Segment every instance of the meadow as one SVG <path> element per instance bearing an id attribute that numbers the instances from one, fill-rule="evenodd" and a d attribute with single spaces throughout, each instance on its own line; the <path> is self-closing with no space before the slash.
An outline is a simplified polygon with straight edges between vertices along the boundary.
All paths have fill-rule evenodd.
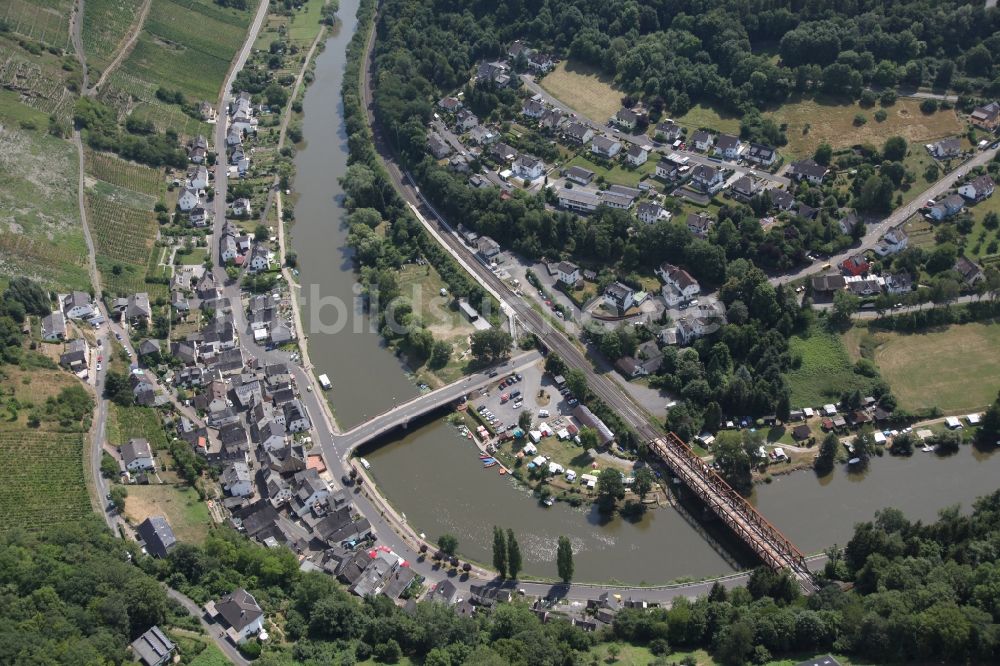
<path id="1" fill-rule="evenodd" d="M 843 393 L 857 389 L 866 393 L 870 383 L 868 379 L 854 372 L 851 359 L 840 337 L 816 327 L 808 337 L 794 336 L 789 339 L 792 356 L 801 358 L 801 364 L 786 374 L 791 390 L 791 408 L 815 407 L 831 402 L 838 402 Z"/>

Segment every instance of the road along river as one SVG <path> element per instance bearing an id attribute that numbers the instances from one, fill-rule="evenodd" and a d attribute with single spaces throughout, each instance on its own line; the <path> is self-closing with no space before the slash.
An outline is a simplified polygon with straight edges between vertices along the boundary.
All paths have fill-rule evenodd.
<path id="1" fill-rule="evenodd" d="M 559 504 L 547 509 L 511 480 L 483 469 L 471 446 L 437 415 L 366 453 L 381 491 L 405 515 L 412 526 L 433 540 L 446 531 L 458 537 L 460 554 L 488 564 L 493 525 L 513 528 L 520 539 L 526 575 L 555 577 L 554 546 L 559 535 L 569 536 L 575 545 L 576 580 L 663 583 L 679 577 L 704 577 L 732 572 L 734 557 L 720 555 L 703 535 L 704 525 L 694 526 L 674 508 L 653 510 L 636 524 L 617 518 L 606 523 L 592 510 Z M 318 373 L 326 373 L 334 384 L 329 396 L 341 428 L 347 428 L 417 394 L 404 366 L 388 351 L 359 308 L 357 279 L 346 239 L 339 178 L 346 172 L 347 146 L 340 95 L 346 47 L 354 31 L 357 0 L 343 0 L 339 14 L 344 22 L 332 32 L 316 61 L 315 78 L 304 98 L 306 147 L 298 152 L 292 247 L 298 255 L 303 313 L 311 358 Z M 875 459 L 864 477 L 838 470 L 824 480 L 808 472 L 776 477 L 772 484 L 758 487 L 754 500 L 766 516 L 807 552 L 815 552 L 832 543 L 845 543 L 855 522 L 870 519 L 878 508 L 897 505 L 914 518 L 931 519 L 940 508 L 990 492 L 997 487 L 993 466 L 965 447 L 958 455 L 938 460 L 933 454 L 917 452 L 911 460 Z M 339 331 L 324 333 L 310 323 L 314 319 Z M 728 542 L 725 547 L 738 552 L 738 544 Z M 708 522 L 709 532 L 720 532 Z M 747 562 L 737 553 L 736 562 Z"/>

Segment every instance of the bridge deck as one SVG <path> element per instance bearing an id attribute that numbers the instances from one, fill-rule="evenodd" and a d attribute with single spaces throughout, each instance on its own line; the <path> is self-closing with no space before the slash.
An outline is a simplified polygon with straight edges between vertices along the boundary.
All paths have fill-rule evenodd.
<path id="1" fill-rule="evenodd" d="M 733 530 L 735 534 L 750 546 L 766 565 L 776 569 L 788 569 L 798 580 L 805 591 L 812 591 L 812 579 L 804 556 L 795 545 L 739 494 L 735 491 L 686 444 L 671 433 L 665 438 L 657 438 L 651 442 L 650 449 Z"/>

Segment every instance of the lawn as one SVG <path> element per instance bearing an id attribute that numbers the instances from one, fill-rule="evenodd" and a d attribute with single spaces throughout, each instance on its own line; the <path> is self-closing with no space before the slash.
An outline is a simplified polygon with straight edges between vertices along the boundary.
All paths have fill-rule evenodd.
<path id="1" fill-rule="evenodd" d="M 298 45 L 302 48 L 307 49 L 314 39 L 322 26 L 320 22 L 322 16 L 321 12 L 325 0 L 308 0 L 300 11 L 296 11 L 292 16 L 288 30 L 288 37 L 291 42 Z"/>
<path id="2" fill-rule="evenodd" d="M 875 361 L 898 399 L 901 408 L 910 410 L 935 406 L 946 412 L 956 413 L 983 408 L 994 400 L 1000 387 L 1000 323 L 972 323 L 951 326 L 945 329 L 921 334 L 885 333 L 883 343 L 875 350 Z"/>
<path id="3" fill-rule="evenodd" d="M 182 265 L 202 265 L 208 257 L 208 250 L 205 248 L 194 248 L 190 254 L 178 254 L 178 256 Z"/>
<path id="4" fill-rule="evenodd" d="M 857 144 L 870 143 L 880 147 L 888 137 L 896 135 L 903 136 L 912 144 L 919 144 L 960 133 L 963 127 L 954 110 L 940 111 L 927 115 L 919 110 L 920 100 L 901 98 L 893 105 L 885 108 L 887 119 L 880 123 L 874 119 L 875 112 L 882 107 L 863 108 L 856 102 L 846 103 L 827 100 L 806 99 L 787 103 L 766 114 L 780 124 L 787 124 L 786 134 L 790 143 L 782 149 L 791 158 L 811 157 L 819 143 L 828 142 L 835 150 Z M 854 117 L 859 113 L 867 117 L 867 122 L 858 128 L 854 124 Z"/>
<path id="5" fill-rule="evenodd" d="M 128 520 L 133 524 L 138 524 L 150 516 L 159 515 L 165 516 L 178 540 L 182 542 L 201 543 L 207 535 L 211 521 L 208 509 L 195 490 L 187 486 L 163 484 L 161 485 L 129 485 L 125 513 Z"/>
<path id="6" fill-rule="evenodd" d="M 555 69 L 539 81 L 541 87 L 567 106 L 589 119 L 604 124 L 621 109 L 621 99 L 625 93 L 614 86 L 610 77 L 587 65 L 568 61 L 559 62 Z"/>
<path id="7" fill-rule="evenodd" d="M 790 347 L 793 357 L 801 357 L 801 364 L 786 375 L 791 389 L 791 408 L 815 407 L 830 402 L 837 402 L 844 392 L 852 391 L 856 388 L 866 392 L 870 383 L 868 379 L 855 373 L 852 368 L 852 362 L 841 338 L 816 327 L 808 337 L 793 336 L 790 340 Z"/>
<path id="8" fill-rule="evenodd" d="M 167 448 L 168 443 L 165 431 L 157 413 L 154 409 L 148 407 L 136 406 L 123 407 L 112 403 L 110 407 L 106 433 L 108 442 L 115 445 L 123 444 L 132 438 L 143 438 L 148 440 L 154 451 Z"/>
<path id="9" fill-rule="evenodd" d="M 14 527 L 33 530 L 53 525 L 73 523 L 90 514 L 92 509 L 85 485 L 83 451 L 84 435 L 77 433 L 64 434 L 34 430 L 9 429 L 6 424 L 0 432 L 0 458 L 5 462 L 0 468 L 0 533 Z"/>
<path id="10" fill-rule="evenodd" d="M 976 260 L 985 260 L 986 264 L 995 263 L 1000 257 L 997 252 L 998 240 L 1000 236 L 1000 230 L 995 229 L 991 230 L 984 227 L 984 219 L 989 212 L 1000 214 L 1000 196 L 995 194 L 992 197 L 969 207 L 974 223 L 974 227 L 966 237 L 966 242 L 964 248 L 965 255 Z"/>
<path id="11" fill-rule="evenodd" d="M 189 666 L 229 666 L 230 661 L 213 642 L 207 642 L 205 648 L 190 662 Z"/>
<path id="12" fill-rule="evenodd" d="M 739 135 L 739 117 L 699 104 L 692 107 L 686 114 L 672 119 L 679 124 L 689 128 L 689 132 L 695 129 L 705 127 L 714 129 L 724 133 Z M 651 132 L 655 130 L 655 125 L 650 128 Z"/>
<path id="13" fill-rule="evenodd" d="M 609 169 L 592 162 L 583 154 L 579 154 L 568 162 L 565 166 L 580 166 L 595 172 L 596 178 L 603 177 L 608 184 L 617 184 L 635 188 L 644 177 L 655 173 L 656 163 L 652 158 L 640 167 L 627 169 L 618 164 Z"/>
<path id="14" fill-rule="evenodd" d="M 0 253 L 0 273 L 7 275 L 23 275 L 35 279 L 47 288 L 60 290 L 71 289 L 86 289 L 90 282 L 87 272 L 87 254 L 77 200 L 78 164 L 76 152 L 70 142 L 49 135 L 45 130 L 46 123 L 37 131 L 22 130 L 9 126 L 0 134 Z M 0 107 L 0 123 L 6 124 L 6 117 Z"/>

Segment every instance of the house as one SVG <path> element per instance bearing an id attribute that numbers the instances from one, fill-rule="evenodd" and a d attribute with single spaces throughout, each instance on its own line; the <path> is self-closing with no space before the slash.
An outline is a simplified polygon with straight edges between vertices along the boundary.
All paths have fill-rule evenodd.
<path id="1" fill-rule="evenodd" d="M 661 220 L 667 221 L 671 219 L 671 213 L 658 204 L 649 202 L 642 202 L 637 207 L 636 213 L 639 220 L 647 224 L 653 224 Z"/>
<path id="2" fill-rule="evenodd" d="M 846 279 L 848 290 L 853 294 L 860 297 L 873 296 L 881 293 L 884 285 L 884 279 L 879 276 L 872 276 L 866 277 L 860 276 L 851 276 Z"/>
<path id="3" fill-rule="evenodd" d="M 862 253 L 852 256 L 845 260 L 840 264 L 840 268 L 847 273 L 853 276 L 857 276 L 862 275 L 868 272 L 870 268 L 870 264 Z"/>
<path id="4" fill-rule="evenodd" d="M 787 175 L 790 177 L 800 181 L 804 180 L 812 184 L 818 185 L 822 183 L 829 170 L 827 167 L 820 165 L 810 158 L 802 161 L 793 162 L 788 169 Z"/>
<path id="5" fill-rule="evenodd" d="M 793 439 L 800 442 L 808 440 L 812 436 L 811 429 L 807 424 L 801 424 L 796 426 L 792 430 L 792 435 Z"/>
<path id="6" fill-rule="evenodd" d="M 777 158 L 777 151 L 772 147 L 756 143 L 751 143 L 749 149 L 746 154 L 746 159 L 751 162 L 765 167 L 773 165 Z"/>
<path id="7" fill-rule="evenodd" d="M 454 604 L 458 595 L 458 591 L 454 584 L 449 580 L 445 579 L 435 585 L 433 589 L 428 594 L 426 598 L 431 601 L 434 601 L 448 605 Z"/>
<path id="8" fill-rule="evenodd" d="M 749 176 L 742 176 L 735 181 L 730 188 L 730 193 L 733 198 L 742 201 L 747 201 L 753 197 L 757 192 L 758 186 L 755 180 Z"/>
<path id="9" fill-rule="evenodd" d="M 909 239 L 908 236 L 901 226 L 889 230 L 880 240 L 876 245 L 874 249 L 875 253 L 882 258 L 902 251 L 907 248 Z"/>
<path id="10" fill-rule="evenodd" d="M 136 528 L 137 533 L 144 544 L 146 552 L 153 557 L 164 558 L 175 545 L 177 541 L 167 520 L 162 516 L 150 516 Z"/>
<path id="11" fill-rule="evenodd" d="M 634 290 L 620 282 L 611 283 L 605 290 L 604 295 L 604 302 L 608 305 L 615 308 L 621 315 L 626 312 L 634 305 Z"/>
<path id="12" fill-rule="evenodd" d="M 80 372 L 87 369 L 88 347 L 86 341 L 82 338 L 75 338 L 68 343 L 64 352 L 60 356 L 60 365 L 74 373 Z"/>
<path id="13" fill-rule="evenodd" d="M 472 143 L 483 146 L 491 145 L 499 139 L 499 135 L 492 129 L 485 126 L 479 125 L 472 128 L 469 133 L 469 139 Z"/>
<path id="14" fill-rule="evenodd" d="M 970 121 L 975 127 L 992 132 L 995 131 L 1000 124 L 1000 103 L 995 101 L 981 107 L 975 108 L 970 116 Z"/>
<path id="15" fill-rule="evenodd" d="M 721 156 L 722 158 L 732 160 L 738 158 L 742 144 L 738 137 L 721 133 L 716 140 L 714 150 L 715 154 Z"/>
<path id="16" fill-rule="evenodd" d="M 795 200 L 792 194 L 785 190 L 776 188 L 771 188 L 765 191 L 772 206 L 779 211 L 788 211 L 794 206 Z"/>
<path id="17" fill-rule="evenodd" d="M 717 193 L 724 186 L 724 178 L 722 172 L 718 169 L 714 167 L 705 165 L 697 165 L 692 171 L 692 184 L 706 193 L 711 194 Z"/>
<path id="18" fill-rule="evenodd" d="M 65 316 L 71 319 L 88 319 L 93 317 L 97 312 L 92 302 L 91 296 L 86 292 L 75 291 L 62 297 L 62 309 Z"/>
<path id="19" fill-rule="evenodd" d="M 701 212 L 689 214 L 686 219 L 686 225 L 691 232 L 696 236 L 700 238 L 706 238 L 711 227 L 714 221 L 708 214 Z"/>
<path id="20" fill-rule="evenodd" d="M 429 136 L 427 142 L 428 148 L 432 154 L 437 159 L 442 159 L 448 156 L 452 151 L 452 149 L 448 143 L 436 132 L 432 132 Z"/>
<path id="21" fill-rule="evenodd" d="M 475 77 L 476 83 L 494 84 L 499 87 L 503 87 L 508 85 L 511 79 L 509 74 L 510 70 L 509 66 L 502 62 L 483 62 L 478 65 Z"/>
<path id="22" fill-rule="evenodd" d="M 142 438 L 133 438 L 120 447 L 120 454 L 125 465 L 129 471 L 154 469 L 154 461 L 152 452 L 149 444 L 147 440 Z"/>
<path id="23" fill-rule="evenodd" d="M 964 256 L 959 256 L 956 261 L 954 269 L 960 276 L 965 284 L 970 287 L 985 279 L 985 275 L 981 267 L 974 262 Z"/>
<path id="24" fill-rule="evenodd" d="M 149 356 L 156 356 L 161 353 L 161 349 L 159 341 L 149 338 L 141 340 L 137 350 L 140 357 Z"/>
<path id="25" fill-rule="evenodd" d="M 65 316 L 62 311 L 57 310 L 42 318 L 41 323 L 41 336 L 44 341 L 59 341 L 65 339 L 66 333 L 66 321 Z"/>
<path id="26" fill-rule="evenodd" d="M 239 146 L 242 144 L 243 136 L 243 131 L 238 126 L 232 126 L 227 130 L 226 143 L 230 148 L 235 146 Z"/>
<path id="27" fill-rule="evenodd" d="M 646 163 L 651 146 L 641 146 L 632 144 L 627 151 L 626 158 L 627 162 L 632 165 L 637 167 Z"/>
<path id="28" fill-rule="evenodd" d="M 188 182 L 188 186 L 193 189 L 199 190 L 203 190 L 207 188 L 209 184 L 209 176 L 207 168 L 203 165 L 199 165 L 190 172 Z"/>
<path id="29" fill-rule="evenodd" d="M 657 164 L 655 170 L 655 177 L 666 180 L 676 180 L 679 175 L 679 168 L 677 164 L 667 159 L 661 159 Z"/>
<path id="30" fill-rule="evenodd" d="M 836 291 L 843 290 L 846 286 L 846 281 L 843 275 L 837 274 L 831 274 L 829 275 L 815 276 L 811 278 L 810 283 L 813 294 L 831 294 Z"/>
<path id="31" fill-rule="evenodd" d="M 888 275 L 885 279 L 885 284 L 886 292 L 892 294 L 904 294 L 912 291 L 913 282 L 911 276 L 905 273 Z"/>
<path id="32" fill-rule="evenodd" d="M 452 156 L 449 160 L 449 168 L 453 171 L 459 173 L 470 173 L 471 169 L 471 165 L 470 164 L 472 159 L 470 156 L 457 154 Z"/>
<path id="33" fill-rule="evenodd" d="M 206 101 L 202 101 L 198 106 L 199 115 L 203 121 L 208 122 L 214 120 L 217 116 L 216 108 L 210 103 Z"/>
<path id="34" fill-rule="evenodd" d="M 234 643 L 243 643 L 250 636 L 258 633 L 263 630 L 264 614 L 254 597 L 245 590 L 240 588 L 216 601 L 207 603 L 204 609 L 208 617 L 214 621 L 219 622 L 227 628 L 226 635 Z"/>
<path id="35" fill-rule="evenodd" d="M 611 159 L 618 155 L 623 145 L 617 140 L 601 135 L 593 138 L 591 145 L 591 153 L 603 157 L 607 159 Z"/>
<path id="36" fill-rule="evenodd" d="M 839 220 L 838 225 L 841 232 L 845 235 L 853 235 L 862 223 L 861 219 L 854 210 L 852 210 L 847 212 L 847 214 Z"/>
<path id="37" fill-rule="evenodd" d="M 201 205 L 199 191 L 190 187 L 185 187 L 178 197 L 177 205 L 180 210 L 184 212 L 188 212 Z"/>
<path id="38" fill-rule="evenodd" d="M 239 177 L 245 176 L 245 175 L 249 168 L 250 164 L 250 159 L 247 153 L 243 150 L 242 146 L 236 146 L 229 157 L 230 164 L 236 166 Z"/>
<path id="39" fill-rule="evenodd" d="M 526 100 L 522 106 L 522 114 L 530 118 L 537 119 L 543 115 L 547 109 L 547 107 L 539 101 L 533 98 Z"/>
<path id="40" fill-rule="evenodd" d="M 316 506 L 324 502 L 330 495 L 330 489 L 326 482 L 319 475 L 315 468 L 309 468 L 297 473 L 293 476 L 292 511 L 300 517 L 306 515 Z"/>
<path id="41" fill-rule="evenodd" d="M 929 144 L 927 148 L 932 157 L 939 159 L 946 159 L 955 157 L 961 154 L 962 150 L 961 139 L 955 137 L 943 139 L 933 144 Z"/>
<path id="42" fill-rule="evenodd" d="M 564 170 L 563 174 L 566 179 L 581 185 L 589 185 L 595 176 L 595 172 L 592 171 L 579 166 L 571 166 Z"/>
<path id="43" fill-rule="evenodd" d="M 456 115 L 456 127 L 464 131 L 471 129 L 479 124 L 479 119 L 473 112 L 467 109 L 461 109 Z"/>
<path id="44" fill-rule="evenodd" d="M 951 194 L 935 204 L 929 211 L 929 214 L 934 220 L 939 221 L 946 219 L 960 212 L 966 203 L 963 197 L 958 194 Z"/>
<path id="45" fill-rule="evenodd" d="M 192 226 L 199 228 L 207 226 L 209 220 L 207 211 L 202 205 L 197 206 L 189 212 L 188 219 Z"/>
<path id="46" fill-rule="evenodd" d="M 543 161 L 530 155 L 522 155 L 514 160 L 512 170 L 516 176 L 526 181 L 533 181 L 541 177 L 544 173 L 545 165 Z"/>
<path id="47" fill-rule="evenodd" d="M 476 240 L 477 253 L 480 258 L 485 261 L 488 262 L 500 253 L 500 245 L 490 237 L 486 236 L 481 236 Z"/>
<path id="48" fill-rule="evenodd" d="M 592 140 L 594 136 L 594 132 L 590 127 L 579 122 L 570 122 L 563 130 L 564 137 L 574 142 L 582 145 Z"/>
<path id="49" fill-rule="evenodd" d="M 147 666 L 161 666 L 172 662 L 176 646 L 162 631 L 159 627 L 154 625 L 130 644 L 133 655 L 136 661 Z"/>
<path id="50" fill-rule="evenodd" d="M 220 257 L 223 263 L 234 261 L 239 254 L 235 237 L 231 235 L 223 235 L 220 241 Z"/>
<path id="51" fill-rule="evenodd" d="M 451 96 L 447 96 L 438 101 L 438 107 L 447 112 L 455 112 L 463 108 L 463 104 L 462 101 L 455 97 Z"/>
<path id="52" fill-rule="evenodd" d="M 127 321 L 133 325 L 141 321 L 149 322 L 152 317 L 152 312 L 148 293 L 144 292 L 140 292 L 116 301 L 115 309 L 121 316 L 123 321 Z"/>
<path id="53" fill-rule="evenodd" d="M 560 283 L 569 287 L 573 287 L 581 280 L 579 266 L 567 261 L 561 261 L 556 268 L 557 278 Z"/>
<path id="54" fill-rule="evenodd" d="M 311 429 L 311 422 L 303 404 L 297 398 L 283 405 L 283 410 L 285 421 L 286 429 L 292 433 L 305 431 Z"/>
<path id="55" fill-rule="evenodd" d="M 664 295 L 668 305 L 672 307 L 682 302 L 690 301 L 700 293 L 700 285 L 687 271 L 677 266 L 667 263 L 663 263 L 656 270 L 657 275 L 662 279 L 666 287 L 670 287 L 668 299 L 668 290 L 664 288 Z"/>
<path id="56" fill-rule="evenodd" d="M 714 142 L 714 138 L 713 135 L 706 131 L 700 130 L 694 133 L 690 138 L 689 142 L 697 151 L 707 152 L 712 146 Z"/>
<path id="57" fill-rule="evenodd" d="M 632 109 L 622 107 L 611 120 L 615 124 L 629 130 L 634 130 L 639 122 L 641 115 Z"/>
<path id="58" fill-rule="evenodd" d="M 655 138 L 671 143 L 677 140 L 682 136 L 683 132 L 681 127 L 671 120 L 667 120 L 659 123 L 655 126 L 654 133 Z"/>
<path id="59" fill-rule="evenodd" d="M 223 473 L 221 480 L 224 490 L 231 496 L 245 497 L 253 494 L 253 486 L 252 479 L 247 463 L 242 461 L 237 461 L 230 464 Z"/>
<path id="60" fill-rule="evenodd" d="M 268 248 L 262 243 L 257 243 L 252 250 L 249 263 L 249 270 L 252 272 L 266 271 L 270 266 L 269 253 Z"/>
<path id="61" fill-rule="evenodd" d="M 555 67 L 555 62 L 550 55 L 535 51 L 531 51 L 527 57 L 529 68 L 537 72 L 545 73 L 551 70 Z"/>
<path id="62" fill-rule="evenodd" d="M 247 198 L 237 198 L 232 205 L 233 215 L 239 217 L 250 216 L 252 213 L 251 201 Z"/>
<path id="63" fill-rule="evenodd" d="M 558 199 L 558 205 L 563 208 L 579 212 L 592 212 L 598 208 L 602 203 L 602 199 L 593 191 L 581 189 L 564 189 L 559 190 Z"/>
<path id="64" fill-rule="evenodd" d="M 156 387 L 142 371 L 135 371 L 130 376 L 130 384 L 135 402 L 140 405 L 149 406 L 153 405 L 156 400 Z"/>
<path id="65" fill-rule="evenodd" d="M 539 125 L 543 128 L 550 130 L 554 130 L 561 126 L 566 120 L 566 116 L 558 109 L 550 109 L 545 111 L 539 120 Z"/>
<path id="66" fill-rule="evenodd" d="M 630 208 L 634 202 L 634 197 L 621 193 L 615 192 L 608 190 L 600 193 L 601 202 L 608 207 L 626 210 Z"/>
<path id="67" fill-rule="evenodd" d="M 815 208 L 803 203 L 799 203 L 797 210 L 797 215 L 807 220 L 813 220 L 819 215 L 819 209 Z"/>
<path id="68" fill-rule="evenodd" d="M 984 174 L 966 183 L 958 188 L 958 193 L 965 198 L 969 200 L 978 202 L 986 199 L 993 195 L 995 184 L 992 178 L 988 175 Z"/>
<path id="69" fill-rule="evenodd" d="M 489 152 L 491 157 L 498 162 L 503 163 L 508 163 L 515 159 L 518 155 L 518 151 L 514 148 L 505 143 L 501 142 L 495 144 L 491 147 Z"/>

